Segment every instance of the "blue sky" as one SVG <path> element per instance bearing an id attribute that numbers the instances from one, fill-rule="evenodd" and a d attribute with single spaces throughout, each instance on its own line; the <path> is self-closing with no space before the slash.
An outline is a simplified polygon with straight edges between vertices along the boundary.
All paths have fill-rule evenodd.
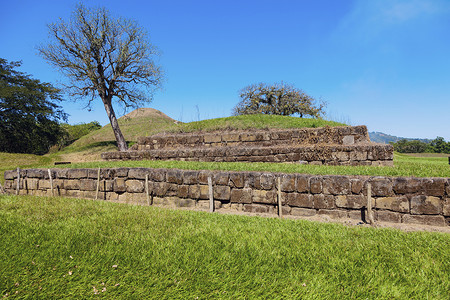
<path id="1" fill-rule="evenodd" d="M 232 108 L 239 102 L 238 91 L 249 84 L 261 82 L 271 83 L 283 81 L 294 85 L 312 96 L 326 101 L 328 118 L 356 125 L 367 125 L 370 131 L 378 131 L 404 137 L 433 138 L 441 136 L 450 141 L 450 0 L 367 0 L 347 1 L 343 0 L 277 1 L 169 1 L 103 1 L 85 0 L 84 4 L 89 7 L 105 6 L 114 15 L 134 19 L 148 31 L 151 41 L 162 52 L 159 61 L 167 76 L 163 89 L 155 94 L 153 102 L 147 106 L 159 109 L 171 117 L 185 122 L 203 119 L 230 116 Z M 61 18 L 68 19 L 78 1 L 67 0 L 59 1 L 0 0 L 1 13 L 0 24 L 0 56 L 10 61 L 22 60 L 23 64 L 21 70 L 42 81 L 56 84 L 64 78 L 37 55 L 36 46 L 49 40 L 46 25 Z M 103 124 L 109 122 L 100 99 L 89 113 L 82 103 L 64 102 L 63 107 L 70 116 L 69 123 L 89 122 L 96 119 Z M 122 109 L 115 109 L 120 116 L 124 113 Z"/>

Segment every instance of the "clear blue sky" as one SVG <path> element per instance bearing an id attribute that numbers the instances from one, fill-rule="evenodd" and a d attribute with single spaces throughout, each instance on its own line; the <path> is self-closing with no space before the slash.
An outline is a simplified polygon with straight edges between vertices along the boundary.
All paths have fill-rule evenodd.
<path id="1" fill-rule="evenodd" d="M 283 81 L 292 84 L 317 98 L 322 97 L 327 103 L 328 117 L 334 120 L 367 125 L 370 131 L 378 131 L 404 137 L 433 138 L 441 136 L 450 141 L 450 0 L 366 0 L 252 1 L 149 1 L 117 0 L 101 1 L 88 0 L 83 2 L 87 6 L 105 6 L 115 15 L 134 19 L 149 32 L 151 42 L 159 48 L 162 54 L 159 61 L 166 73 L 164 89 L 158 92 L 149 106 L 160 110 L 175 119 L 183 121 L 229 116 L 234 105 L 239 101 L 238 90 L 252 83 L 264 82 L 269 83 Z M 36 46 L 48 40 L 48 33 L 46 25 L 61 18 L 68 19 L 78 1 L 66 0 L 53 1 L 17 0 L 0 0 L 0 56 L 10 61 L 23 60 L 21 70 L 42 81 L 55 83 L 63 78 L 37 55 Z M 90 113 L 83 109 L 83 103 L 64 102 L 63 107 L 70 114 L 69 123 L 89 122 L 96 119 L 105 125 L 108 121 L 100 100 Z M 123 114 L 123 110 L 118 109 L 119 116 Z"/>

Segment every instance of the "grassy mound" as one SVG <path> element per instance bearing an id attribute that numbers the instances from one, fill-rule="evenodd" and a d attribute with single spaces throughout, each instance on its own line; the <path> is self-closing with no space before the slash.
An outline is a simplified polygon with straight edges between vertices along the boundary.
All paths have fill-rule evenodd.
<path id="1" fill-rule="evenodd" d="M 0 290 L 3 297 L 36 298 L 42 299 L 65 298 L 83 299 L 100 296 L 110 299 L 140 299 L 144 298 L 187 299 L 448 299 L 450 287 L 450 236 L 444 233 L 402 232 L 397 230 L 351 227 L 335 224 L 218 214 L 125 205 L 100 201 L 57 198 L 0 196 Z"/>

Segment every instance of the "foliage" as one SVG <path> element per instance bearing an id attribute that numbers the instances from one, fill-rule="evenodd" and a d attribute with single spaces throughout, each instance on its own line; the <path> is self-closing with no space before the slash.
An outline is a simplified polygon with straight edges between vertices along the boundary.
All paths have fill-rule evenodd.
<path id="1" fill-rule="evenodd" d="M 120 152 L 128 149 L 116 118 L 112 103 L 116 101 L 126 107 L 135 107 L 151 100 L 151 94 L 154 88 L 160 86 L 162 75 L 160 67 L 155 64 L 153 58 L 157 53 L 156 48 L 149 43 L 146 32 L 134 21 L 122 18 L 114 18 L 105 8 L 89 9 L 80 4 L 76 9 L 68 22 L 61 20 L 57 23 L 49 24 L 49 30 L 53 40 L 49 45 L 39 47 L 39 51 L 43 58 L 62 72 L 71 82 L 65 86 L 71 96 L 88 99 L 88 106 L 98 95 L 103 102 L 113 130 Z"/>
<path id="2" fill-rule="evenodd" d="M 93 121 L 89 123 L 83 123 L 72 125 L 66 123 L 62 123 L 61 126 L 64 131 L 64 133 L 58 142 L 60 148 L 64 147 L 72 143 L 82 137 L 88 134 L 101 128 L 103 128 L 98 121 Z"/>
<path id="3" fill-rule="evenodd" d="M 283 116 L 298 115 L 301 117 L 306 116 L 317 118 L 324 114 L 325 103 L 317 101 L 303 91 L 283 82 L 270 85 L 268 84 L 262 83 L 250 85 L 242 89 L 239 94 L 240 94 L 241 101 L 233 108 L 233 115 L 258 114 L 283 115 Z"/>
<path id="4" fill-rule="evenodd" d="M 39 299 L 69 298 L 80 299 L 99 297 L 115 299 L 340 299 L 447 299 L 450 288 L 450 236 L 444 233 L 412 232 L 307 221 L 219 214 L 128 205 L 99 201 L 60 198 L 0 196 L 0 290 L 3 297 Z"/>
<path id="5" fill-rule="evenodd" d="M 49 148 L 57 142 L 62 133 L 58 120 L 64 120 L 68 117 L 56 103 L 62 100 L 61 92 L 49 83 L 43 83 L 36 79 L 31 78 L 31 76 L 16 70 L 22 64 L 19 62 L 7 62 L 7 60 L 0 58 L 0 151 L 14 153 L 24 153 L 43 154 L 48 152 Z"/>
<path id="6" fill-rule="evenodd" d="M 393 143 L 391 142 L 395 150 L 401 153 L 426 153 L 424 152 L 433 153 L 446 153 L 450 154 L 450 142 L 446 142 L 443 137 L 438 137 L 429 143 L 426 143 L 422 141 L 414 140 L 409 140 L 403 139 L 397 142 Z"/>

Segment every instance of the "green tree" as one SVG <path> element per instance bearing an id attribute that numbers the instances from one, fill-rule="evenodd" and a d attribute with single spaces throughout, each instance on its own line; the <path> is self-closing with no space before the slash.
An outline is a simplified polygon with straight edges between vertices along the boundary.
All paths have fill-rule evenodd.
<path id="1" fill-rule="evenodd" d="M 242 89 L 239 93 L 241 100 L 234 108 L 233 111 L 233 115 L 258 114 L 262 114 L 283 115 L 287 116 L 292 115 L 297 115 L 301 117 L 305 116 L 309 116 L 317 118 L 324 114 L 325 103 L 317 100 L 307 94 L 303 91 L 283 82 L 270 85 L 268 84 L 262 83 L 250 85 Z"/>
<path id="2" fill-rule="evenodd" d="M 93 121 L 89 123 L 83 123 L 72 125 L 66 123 L 62 123 L 61 126 L 64 132 L 64 134 L 59 138 L 58 145 L 60 149 L 64 147 L 69 145 L 83 136 L 88 134 L 93 131 L 103 128 L 98 121 Z"/>
<path id="3" fill-rule="evenodd" d="M 38 79 L 33 79 L 28 75 L 14 69 L 21 66 L 21 62 L 8 62 L 7 60 L 0 58 L 0 152 L 45 154 L 49 148 L 56 143 L 62 132 L 58 120 L 67 120 L 67 116 L 63 111 L 56 103 L 62 100 L 60 91 L 48 83 L 41 83 Z"/>
<path id="4" fill-rule="evenodd" d="M 409 140 L 403 139 L 396 142 L 390 142 L 393 146 L 395 151 L 402 153 L 421 153 L 426 152 L 429 148 L 429 144 L 421 141 L 415 140 Z"/>
<path id="5" fill-rule="evenodd" d="M 69 83 L 64 86 L 71 97 L 88 99 L 88 106 L 99 96 L 102 101 L 116 138 L 119 151 L 124 151 L 128 149 L 125 139 L 121 131 L 112 105 L 114 100 L 126 107 L 137 107 L 146 102 L 150 102 L 154 89 L 160 86 L 162 78 L 162 71 L 155 63 L 153 59 L 157 54 L 156 48 L 149 43 L 146 32 L 134 21 L 121 18 L 113 18 L 105 8 L 91 9 L 79 5 L 68 22 L 61 20 L 48 26 L 53 41 L 38 48 L 42 57 L 59 70 L 69 79 Z"/>

